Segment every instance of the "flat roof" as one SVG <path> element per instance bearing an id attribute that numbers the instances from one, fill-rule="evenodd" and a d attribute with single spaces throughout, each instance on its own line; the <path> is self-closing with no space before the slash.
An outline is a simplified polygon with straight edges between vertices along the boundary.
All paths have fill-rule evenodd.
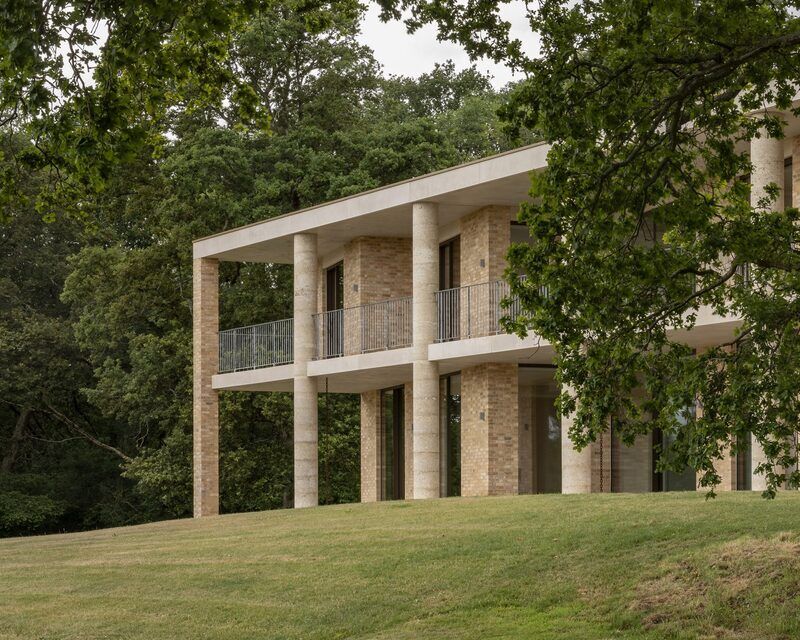
<path id="1" fill-rule="evenodd" d="M 213 257 L 223 260 L 286 263 L 293 263 L 293 235 L 305 232 L 319 233 L 319 253 L 324 256 L 357 236 L 411 237 L 411 209 L 414 202 L 435 202 L 439 204 L 440 226 L 444 226 L 477 209 L 489 205 L 517 206 L 529 197 L 530 173 L 544 168 L 550 145 L 541 142 L 336 200 L 278 216 L 195 240 L 193 246 L 194 258 Z"/>

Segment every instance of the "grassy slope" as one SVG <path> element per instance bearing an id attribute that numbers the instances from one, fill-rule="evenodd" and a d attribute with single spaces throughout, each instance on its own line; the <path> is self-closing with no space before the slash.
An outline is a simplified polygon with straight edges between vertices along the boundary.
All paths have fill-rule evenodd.
<path id="1" fill-rule="evenodd" d="M 707 502 L 697 494 L 561 496 L 533 496 L 343 506 L 225 516 L 197 521 L 185 520 L 96 532 L 0 541 L 0 638 L 507 638 L 648 638 L 673 637 L 800 638 L 800 495 L 783 495 L 770 503 L 753 494 L 738 493 Z"/>

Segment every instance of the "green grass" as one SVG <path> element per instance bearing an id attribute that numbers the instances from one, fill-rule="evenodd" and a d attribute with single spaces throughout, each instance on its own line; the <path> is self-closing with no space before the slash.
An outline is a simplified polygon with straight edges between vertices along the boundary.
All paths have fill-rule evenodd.
<path id="1" fill-rule="evenodd" d="M 482 638 L 799 638 L 800 630 L 800 494 L 783 494 L 771 503 L 747 492 L 706 500 L 698 494 L 531 496 L 354 505 L 222 516 L 76 534 L 0 540 L 0 638 L 170 638 Z"/>

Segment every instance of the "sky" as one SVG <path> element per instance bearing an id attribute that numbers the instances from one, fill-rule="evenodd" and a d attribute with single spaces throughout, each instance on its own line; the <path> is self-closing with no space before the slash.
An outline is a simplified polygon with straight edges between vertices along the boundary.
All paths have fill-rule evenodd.
<path id="1" fill-rule="evenodd" d="M 360 41 L 371 48 L 387 74 L 413 76 L 417 76 L 431 70 L 436 62 L 443 62 L 451 58 L 459 70 L 470 66 L 469 58 L 460 46 L 447 42 L 437 42 L 435 26 L 428 25 L 412 35 L 408 34 L 403 23 L 398 21 L 383 24 L 379 18 L 379 8 L 371 2 L 363 23 Z M 513 0 L 501 10 L 501 16 L 512 24 L 512 35 L 520 39 L 526 52 L 533 55 L 536 51 L 536 44 L 526 20 L 524 1 Z M 507 67 L 495 64 L 490 61 L 478 61 L 476 65 L 480 71 L 489 73 L 493 76 L 492 83 L 495 87 L 499 88 L 515 78 Z"/>

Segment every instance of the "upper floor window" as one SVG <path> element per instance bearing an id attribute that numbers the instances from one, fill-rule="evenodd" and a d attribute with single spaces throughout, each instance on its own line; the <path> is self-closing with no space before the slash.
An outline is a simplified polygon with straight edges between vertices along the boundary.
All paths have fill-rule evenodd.
<path id="1" fill-rule="evenodd" d="M 460 236 L 456 236 L 440 245 L 439 252 L 439 290 L 445 290 L 460 287 Z"/>
<path id="2" fill-rule="evenodd" d="M 326 269 L 326 311 L 330 311 L 344 308 L 344 265 L 342 261 Z"/>

